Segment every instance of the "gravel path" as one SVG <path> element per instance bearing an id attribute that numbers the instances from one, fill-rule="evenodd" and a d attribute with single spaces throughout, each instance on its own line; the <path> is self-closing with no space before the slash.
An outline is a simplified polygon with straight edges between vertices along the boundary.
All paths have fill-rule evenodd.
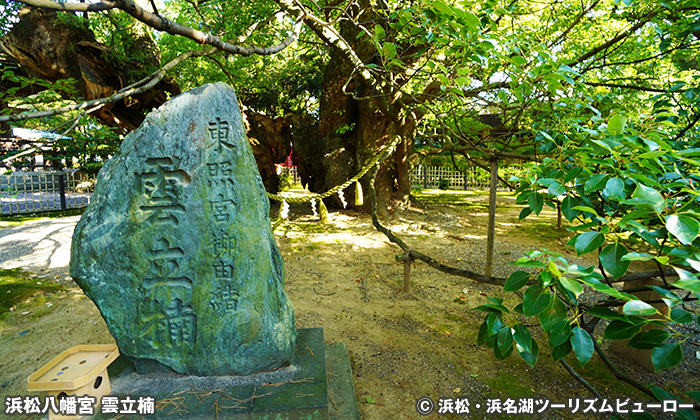
<path id="1" fill-rule="evenodd" d="M 45 220 L 29 221 L 16 226 L 0 228 L 0 269 L 9 269 L 20 268 L 37 273 L 41 276 L 49 276 L 55 279 L 63 279 L 69 275 L 69 268 L 71 239 L 75 227 L 81 216 L 71 216 Z"/>

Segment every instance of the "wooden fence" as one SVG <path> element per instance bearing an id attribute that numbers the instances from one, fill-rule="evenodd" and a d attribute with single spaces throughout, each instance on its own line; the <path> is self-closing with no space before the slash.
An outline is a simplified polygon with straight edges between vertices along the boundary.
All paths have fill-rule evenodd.
<path id="1" fill-rule="evenodd" d="M 488 190 L 490 187 L 490 172 L 478 167 L 468 167 L 464 174 L 447 166 L 430 166 L 418 165 L 408 174 L 413 187 L 431 189 L 439 188 L 442 186 L 446 189 L 481 190 Z M 499 173 L 502 178 L 507 179 L 513 174 L 518 172 L 520 168 L 516 166 L 508 166 L 500 169 Z M 294 180 L 292 185 L 300 185 L 301 181 L 297 172 L 297 167 L 285 168 L 278 166 L 278 174 L 283 170 L 288 170 Z M 498 189 L 502 191 L 510 190 L 506 185 L 499 183 Z"/>
<path id="2" fill-rule="evenodd" d="M 474 166 L 467 168 L 464 173 L 457 171 L 450 167 L 446 166 L 430 166 L 418 165 L 409 173 L 410 181 L 414 187 L 423 188 L 464 189 L 462 190 L 487 190 L 490 186 L 490 174 L 487 170 Z M 515 172 L 520 168 L 513 166 L 501 168 L 500 173 L 502 178 L 507 179 Z M 507 186 L 500 182 L 498 190 L 510 190 Z"/>

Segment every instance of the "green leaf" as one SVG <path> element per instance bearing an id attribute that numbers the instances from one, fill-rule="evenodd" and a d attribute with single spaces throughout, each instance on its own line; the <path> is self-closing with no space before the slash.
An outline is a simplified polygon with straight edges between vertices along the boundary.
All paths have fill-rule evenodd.
<path id="1" fill-rule="evenodd" d="M 625 199 L 625 186 L 624 182 L 619 178 L 614 177 L 608 180 L 602 194 L 605 197 L 609 200 L 614 201 L 619 201 Z"/>
<path id="2" fill-rule="evenodd" d="M 597 149 L 594 145 L 594 150 L 597 156 L 598 155 L 607 155 L 606 151 L 611 153 L 613 149 L 612 149 L 611 145 L 604 141 L 600 140 L 590 139 L 589 141 L 600 148 L 601 149 Z"/>
<path id="3" fill-rule="evenodd" d="M 540 285 L 533 285 L 527 289 L 523 296 L 523 309 L 526 316 L 535 316 L 543 312 L 549 305 L 551 299 L 551 295 L 548 291 L 543 289 Z"/>
<path id="4" fill-rule="evenodd" d="M 665 204 L 665 200 L 659 192 L 652 188 L 646 186 L 642 184 L 638 184 L 630 199 L 622 201 L 625 204 L 630 204 L 638 206 L 641 209 L 649 208 L 658 213 L 664 212 Z"/>
<path id="5" fill-rule="evenodd" d="M 608 174 L 594 174 L 588 179 L 584 185 L 584 191 L 587 193 L 598 191 L 605 187 L 608 179 Z"/>
<path id="6" fill-rule="evenodd" d="M 658 286 L 646 286 L 653 290 L 661 296 L 663 301 L 665 302 L 667 306 L 671 307 L 682 303 L 682 299 L 678 295 L 671 291 Z"/>
<path id="7" fill-rule="evenodd" d="M 536 192 L 532 194 L 531 194 L 528 200 L 529 208 L 537 215 L 539 215 L 542 210 L 544 200 L 543 199 L 542 195 Z"/>
<path id="8" fill-rule="evenodd" d="M 522 267 L 539 268 L 543 268 L 546 266 L 544 262 L 537 260 L 533 260 L 527 257 L 521 257 L 513 263 L 511 264 L 516 265 Z"/>
<path id="9" fill-rule="evenodd" d="M 526 352 L 531 352 L 532 342 L 533 341 L 528 329 L 524 326 L 520 324 L 516 324 L 513 328 L 514 332 L 513 337 L 517 345 L 519 353 Z"/>
<path id="10" fill-rule="evenodd" d="M 534 367 L 538 358 L 539 351 L 537 342 L 534 340 L 532 340 L 531 350 L 528 352 L 518 352 L 521 356 L 529 365 Z"/>
<path id="11" fill-rule="evenodd" d="M 584 206 L 578 205 L 574 207 L 573 206 L 573 210 L 577 210 L 582 212 L 586 212 L 591 214 L 595 216 L 599 215 L 598 214 L 596 210 L 589 206 Z M 596 225 L 597 223 L 593 222 L 595 223 L 589 224 L 586 225 Z M 585 217 L 589 217 L 591 216 L 587 216 Z M 589 226 L 585 227 L 588 228 L 588 227 Z"/>
<path id="12" fill-rule="evenodd" d="M 385 36 L 385 32 L 384 28 L 380 25 L 375 25 L 375 34 L 378 40 L 380 40 L 384 38 Z"/>
<path id="13" fill-rule="evenodd" d="M 632 253 L 625 254 L 621 259 L 623 261 L 649 261 L 655 258 L 652 255 L 645 253 L 632 252 Z"/>
<path id="14" fill-rule="evenodd" d="M 583 168 L 581 167 L 576 167 L 569 171 L 568 171 L 564 179 L 565 184 L 573 180 L 577 177 L 583 172 Z"/>
<path id="15" fill-rule="evenodd" d="M 627 248 L 623 245 L 618 243 L 607 245 L 602 251 L 599 257 L 601 264 L 606 271 L 616 279 L 618 279 L 626 273 L 631 262 L 622 259 L 628 252 Z"/>
<path id="16" fill-rule="evenodd" d="M 591 252 L 597 249 L 604 243 L 605 239 L 604 235 L 599 232 L 586 232 L 579 235 L 576 240 L 575 245 L 577 256 L 583 255 L 587 253 Z"/>
<path id="17" fill-rule="evenodd" d="M 700 294 L 700 280 L 694 279 L 682 279 L 684 280 L 679 280 L 671 284 L 675 287 L 683 289 L 688 290 L 695 294 Z"/>
<path id="18" fill-rule="evenodd" d="M 492 336 L 498 333 L 503 326 L 503 322 L 499 314 L 489 314 L 486 318 L 486 322 L 487 328 L 486 333 L 486 337 Z"/>
<path id="19" fill-rule="evenodd" d="M 670 368 L 679 364 L 682 360 L 682 352 L 680 343 L 666 343 L 666 344 L 656 347 L 652 351 L 651 356 L 653 365 L 657 371 Z"/>
<path id="20" fill-rule="evenodd" d="M 690 245 L 700 232 L 700 224 L 695 218 L 685 215 L 674 215 L 676 214 L 666 217 L 666 229 L 684 245 Z"/>
<path id="21" fill-rule="evenodd" d="M 397 56 L 397 52 L 396 47 L 393 43 L 385 42 L 384 42 L 382 46 L 382 51 L 383 49 L 384 55 L 388 58 L 392 58 Z"/>
<path id="22" fill-rule="evenodd" d="M 605 339 L 614 340 L 621 340 L 628 339 L 632 337 L 642 328 L 644 324 L 633 324 L 629 322 L 620 320 L 612 320 L 605 329 L 604 336 Z"/>
<path id="23" fill-rule="evenodd" d="M 617 291 L 617 290 L 603 283 L 598 280 L 591 277 L 583 278 L 579 280 L 595 290 L 613 297 L 617 299 L 621 299 L 629 301 L 635 299 L 634 297 L 626 293 Z"/>
<path id="24" fill-rule="evenodd" d="M 587 314 L 608 320 L 618 320 L 627 321 L 627 317 L 619 312 L 612 310 L 606 307 L 594 307 L 586 311 Z"/>
<path id="25" fill-rule="evenodd" d="M 483 304 L 473 309 L 475 310 L 488 313 L 500 314 L 505 313 L 509 313 L 509 311 L 506 307 L 502 305 L 488 304 Z"/>
<path id="26" fill-rule="evenodd" d="M 573 330 L 573 334 L 571 338 L 572 347 L 575 354 L 580 363 L 584 366 L 591 358 L 594 351 L 594 341 L 586 331 L 577 326 Z"/>
<path id="27" fill-rule="evenodd" d="M 579 205 L 578 199 L 568 196 L 563 199 L 561 206 L 562 213 L 567 220 L 571 222 L 581 213 L 577 210 L 572 209 Z"/>
<path id="28" fill-rule="evenodd" d="M 567 188 L 563 185 L 561 183 L 554 181 L 556 182 L 551 183 L 548 188 L 548 194 L 554 197 L 560 196 L 565 194 L 567 192 Z"/>
<path id="29" fill-rule="evenodd" d="M 521 66 L 525 64 L 527 64 L 527 60 L 521 56 L 516 55 L 512 57 L 510 57 L 510 61 L 517 66 Z"/>
<path id="30" fill-rule="evenodd" d="M 526 207 L 522 209 L 519 215 L 519 220 L 522 220 L 528 216 L 532 213 L 532 210 L 528 207 Z"/>
<path id="31" fill-rule="evenodd" d="M 560 345 L 565 342 L 569 341 L 572 331 L 569 321 L 565 319 L 561 321 L 556 323 L 549 333 L 549 339 L 550 347 L 554 348 Z"/>
<path id="32" fill-rule="evenodd" d="M 671 310 L 670 317 L 673 321 L 679 324 L 685 324 L 693 322 L 693 316 L 691 313 L 679 308 L 675 308 Z"/>
<path id="33" fill-rule="evenodd" d="M 491 297 L 487 296 L 486 299 L 490 302 L 497 305 L 502 305 L 504 299 L 499 297 Z"/>
<path id="34" fill-rule="evenodd" d="M 620 222 L 635 221 L 633 220 L 645 219 L 651 216 L 655 216 L 655 213 L 650 211 L 642 210 L 633 210 L 624 215 L 620 220 Z"/>
<path id="35" fill-rule="evenodd" d="M 478 333 L 477 340 L 477 345 L 482 346 L 480 345 L 484 345 L 488 334 L 488 329 L 487 322 L 483 322 L 480 326 Z"/>
<path id="36" fill-rule="evenodd" d="M 503 360 L 508 357 L 513 350 L 513 339 L 511 329 L 509 326 L 504 326 L 499 332 L 496 339 L 496 346 L 494 346 L 494 354 L 499 360 Z"/>
<path id="37" fill-rule="evenodd" d="M 688 391 L 690 392 L 686 392 L 686 394 L 694 399 L 699 403 L 700 403 L 700 391 Z"/>
<path id="38" fill-rule="evenodd" d="M 633 300 L 626 303 L 623 307 L 623 313 L 626 315 L 643 316 L 647 316 L 656 314 L 657 310 L 652 306 L 647 303 L 640 300 Z"/>
<path id="39" fill-rule="evenodd" d="M 662 344 L 670 337 L 670 333 L 661 329 L 652 329 L 637 334 L 629 340 L 625 346 L 640 349 L 650 350 Z"/>
<path id="40" fill-rule="evenodd" d="M 553 273 L 548 270 L 547 270 L 540 272 L 540 273 L 537 278 L 538 283 L 544 288 L 548 286 L 553 282 L 554 278 Z"/>
<path id="41" fill-rule="evenodd" d="M 649 387 L 654 395 L 658 401 L 670 400 L 674 400 L 680 402 L 684 402 L 676 396 L 659 387 L 649 384 Z M 685 409 L 683 410 L 678 410 L 677 414 L 674 418 L 674 420 L 697 420 L 697 416 L 695 414 L 692 410 Z M 696 392 L 687 392 L 688 395 L 694 394 Z"/>
<path id="42" fill-rule="evenodd" d="M 366 403 L 372 404 L 376 404 L 377 402 L 371 398 L 367 397 L 365 399 Z"/>
<path id="43" fill-rule="evenodd" d="M 432 3 L 432 7 L 437 10 L 444 14 L 450 15 L 450 16 L 454 15 L 454 12 L 450 6 L 439 0 L 437 0 Z"/>
<path id="44" fill-rule="evenodd" d="M 565 304 L 559 297 L 555 296 L 545 310 L 539 314 L 539 320 L 542 327 L 545 332 L 550 332 L 555 325 L 560 322 L 566 320 L 567 312 Z"/>
<path id="45" fill-rule="evenodd" d="M 607 130 L 609 134 L 614 135 L 622 134 L 624 131 L 626 126 L 627 118 L 618 114 L 617 114 L 610 117 L 608 124 Z"/>
<path id="46" fill-rule="evenodd" d="M 562 277 L 560 280 L 561 285 L 567 290 L 575 295 L 577 299 L 583 291 L 583 287 L 579 282 L 573 279 L 566 277 Z"/>
<path id="47" fill-rule="evenodd" d="M 504 287 L 504 291 L 512 292 L 518 290 L 526 284 L 530 277 L 530 273 L 523 271 L 517 271 L 512 274 L 509 277 L 506 281 Z"/>
<path id="48" fill-rule="evenodd" d="M 558 346 L 552 348 L 551 352 L 553 361 L 557 361 L 567 356 L 572 350 L 572 348 L 570 340 L 566 340 L 565 342 Z"/>

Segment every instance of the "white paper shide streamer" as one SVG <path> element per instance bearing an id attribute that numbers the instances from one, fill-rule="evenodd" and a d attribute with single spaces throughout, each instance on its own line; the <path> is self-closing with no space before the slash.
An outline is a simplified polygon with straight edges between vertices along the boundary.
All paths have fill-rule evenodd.
<path id="1" fill-rule="evenodd" d="M 289 210 L 289 206 L 285 199 L 282 201 L 282 205 L 280 213 L 280 217 L 283 219 L 287 219 L 288 217 Z"/>
<path id="2" fill-rule="evenodd" d="M 346 208 L 347 204 L 347 203 L 344 197 L 344 193 L 343 190 L 339 190 L 338 193 L 338 195 L 342 203 L 344 209 Z"/>

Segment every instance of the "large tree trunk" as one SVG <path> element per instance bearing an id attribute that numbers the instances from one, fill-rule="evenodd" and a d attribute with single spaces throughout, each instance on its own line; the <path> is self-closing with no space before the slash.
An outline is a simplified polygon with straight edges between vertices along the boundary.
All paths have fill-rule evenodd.
<path id="1" fill-rule="evenodd" d="M 319 120 L 316 136 L 294 138 L 295 150 L 300 159 L 304 161 L 308 174 L 308 186 L 311 191 L 324 192 L 346 181 L 360 171 L 364 163 L 370 159 L 385 145 L 391 142 L 397 135 L 402 137 L 403 141 L 392 156 L 381 165 L 375 183 L 380 211 L 386 216 L 386 210 L 407 202 L 411 187 L 408 178 L 409 165 L 407 159 L 413 144 L 413 123 L 398 120 L 389 116 L 379 99 L 355 100 L 343 90 L 352 72 L 352 68 L 341 52 L 333 50 L 325 70 L 319 109 Z M 376 46 L 365 36 L 358 37 L 360 29 L 348 23 L 343 26 L 341 31 L 345 39 L 353 45 L 353 49 L 366 64 L 377 59 Z M 360 82 L 354 81 L 346 86 L 347 91 L 356 93 L 358 97 L 375 94 Z M 378 23 L 384 18 L 372 10 L 366 0 L 358 10 L 363 10 L 362 21 L 372 20 L 373 16 Z M 355 188 L 348 188 L 343 194 L 351 207 L 354 201 Z M 326 202 L 338 208 L 342 203 L 336 194 Z M 369 210 L 369 200 L 365 200 L 364 211 Z M 364 191 L 368 191 L 367 180 L 363 179 Z"/>
<path id="2" fill-rule="evenodd" d="M 254 156 L 265 187 L 268 192 L 275 193 L 279 191 L 279 177 L 276 171 L 275 164 L 284 162 L 291 149 L 291 131 L 290 124 L 286 118 L 277 117 L 273 118 L 262 114 L 258 114 L 245 110 L 244 117 L 248 139 L 253 149 Z"/>
<path id="3" fill-rule="evenodd" d="M 75 92 L 65 92 L 66 97 L 76 100 L 91 100 L 106 97 L 135 81 L 160 65 L 157 49 L 151 37 L 141 33 L 134 35 L 133 48 L 141 52 L 130 61 L 116 63 L 109 59 L 110 52 L 106 46 L 97 42 L 85 19 L 65 12 L 62 19 L 57 19 L 57 12 L 48 10 L 24 8 L 20 14 L 20 19 L 0 41 L 0 49 L 27 72 L 39 78 L 54 82 L 71 78 L 76 80 Z M 147 111 L 164 103 L 168 93 L 175 95 L 180 93 L 179 85 L 171 78 L 166 77 L 151 90 L 105 106 L 93 114 L 105 125 L 121 128 L 124 133 L 133 130 L 141 124 Z"/>

